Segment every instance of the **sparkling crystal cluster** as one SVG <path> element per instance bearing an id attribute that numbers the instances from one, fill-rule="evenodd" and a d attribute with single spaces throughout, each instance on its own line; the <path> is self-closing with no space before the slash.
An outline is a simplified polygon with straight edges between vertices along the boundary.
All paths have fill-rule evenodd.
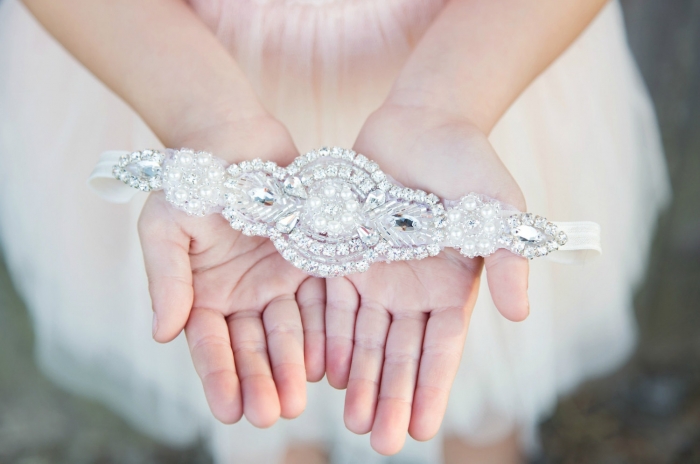
<path id="1" fill-rule="evenodd" d="M 557 226 L 541 216 L 535 216 L 530 213 L 512 214 L 506 221 L 507 227 L 501 238 L 502 245 L 515 253 L 530 259 L 537 257 L 542 257 L 556 250 L 567 243 L 568 237 L 563 231 L 559 231 Z"/>
<path id="2" fill-rule="evenodd" d="M 163 185 L 162 166 L 165 157 L 162 153 L 152 150 L 144 150 L 126 154 L 121 156 L 118 164 L 113 167 L 112 173 L 115 178 L 120 180 L 131 187 L 147 192 L 160 189 Z"/>
<path id="3" fill-rule="evenodd" d="M 447 224 L 446 245 L 459 249 L 461 254 L 470 258 L 478 256 L 487 256 L 493 253 L 499 245 L 499 238 L 503 230 L 504 224 L 501 214 L 501 204 L 497 201 L 484 199 L 474 194 L 469 194 L 461 199 L 458 204 L 447 211 Z"/>
<path id="4" fill-rule="evenodd" d="M 269 236 L 282 255 L 294 265 L 308 273 L 324 277 L 345 275 L 366 270 L 372 262 L 420 259 L 440 253 L 439 243 L 443 235 L 440 224 L 444 221 L 444 208 L 437 198 L 420 191 L 396 187 L 374 162 L 349 150 L 337 148 L 323 148 L 308 153 L 298 158 L 286 168 L 281 168 L 272 163 L 253 160 L 229 166 L 224 184 L 226 206 L 223 213 L 234 228 L 248 235 Z"/>
<path id="5" fill-rule="evenodd" d="M 529 258 L 545 255 L 566 243 L 566 235 L 545 219 L 531 214 L 511 214 L 503 210 L 500 202 L 474 194 L 465 195 L 454 207 L 446 209 L 438 197 L 420 190 L 397 186 L 373 162 L 351 150 L 334 147 L 314 150 L 297 158 L 285 169 L 272 162 L 255 159 L 228 166 L 208 153 L 185 149 L 167 151 L 166 155 L 150 150 L 124 155 L 114 170 L 114 176 L 131 186 L 146 191 L 163 188 L 168 202 L 191 215 L 201 216 L 220 209 L 232 227 L 246 235 L 269 237 L 282 255 L 295 266 L 312 275 L 330 277 L 366 271 L 373 262 L 423 259 L 437 254 L 446 246 L 457 248 L 466 257 L 488 256 L 502 247 Z"/>
<path id="6" fill-rule="evenodd" d="M 178 151 L 170 151 L 168 156 L 164 163 L 163 180 L 163 185 L 167 201 L 191 215 L 200 216 L 216 211 L 220 208 L 222 201 L 222 189 L 225 172 L 224 163 L 207 152 L 196 152 L 186 149 L 182 149 Z"/>

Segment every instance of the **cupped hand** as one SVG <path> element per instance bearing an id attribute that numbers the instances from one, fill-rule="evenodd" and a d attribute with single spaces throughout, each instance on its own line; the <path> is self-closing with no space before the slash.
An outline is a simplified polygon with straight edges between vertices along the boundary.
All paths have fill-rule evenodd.
<path id="1" fill-rule="evenodd" d="M 232 229 L 222 216 L 191 217 L 171 207 L 161 191 L 150 195 L 138 223 L 154 311 L 154 338 L 161 342 L 171 341 L 185 328 L 188 343 L 196 370 L 202 381 L 206 397 L 214 416 L 224 423 L 235 423 L 244 415 L 255 426 L 268 427 L 280 417 L 294 418 L 304 410 L 306 402 L 306 380 L 318 381 L 324 374 L 324 316 L 325 288 L 322 280 L 310 278 L 284 260 L 267 238 L 248 237 Z M 232 161 L 261 157 L 285 165 L 296 156 L 296 150 L 286 130 L 273 119 L 253 120 L 244 126 L 216 128 L 184 139 L 182 145 L 198 150 L 206 150 Z"/>
<path id="2" fill-rule="evenodd" d="M 449 248 L 435 257 L 422 260 L 375 264 L 365 273 L 327 280 L 326 338 L 326 369 L 329 381 L 335 388 L 347 388 L 344 417 L 347 428 L 356 433 L 370 433 L 373 449 L 383 454 L 394 454 L 402 448 L 407 432 L 416 440 L 428 440 L 437 433 L 446 409 L 449 393 L 460 362 L 470 317 L 475 303 L 482 266 L 485 262 L 490 292 L 499 311 L 509 320 L 523 320 L 529 312 L 527 296 L 528 261 L 503 249 L 484 259 L 469 259 Z M 355 150 L 378 162 L 383 170 L 405 185 L 434 193 L 443 198 L 456 199 L 469 192 L 483 193 L 524 210 L 525 205 L 519 188 L 488 142 L 487 137 L 468 121 L 435 110 L 386 105 L 370 117 L 358 137 Z"/>

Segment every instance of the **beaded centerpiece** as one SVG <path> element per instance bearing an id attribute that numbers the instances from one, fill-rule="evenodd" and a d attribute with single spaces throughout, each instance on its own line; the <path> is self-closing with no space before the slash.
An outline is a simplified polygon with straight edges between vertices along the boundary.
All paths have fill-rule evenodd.
<path id="1" fill-rule="evenodd" d="M 520 212 L 496 200 L 474 193 L 468 194 L 448 207 L 434 194 L 397 185 L 374 162 L 351 150 L 335 147 L 315 150 L 298 157 L 287 167 L 259 159 L 229 165 L 206 152 L 197 152 L 187 149 L 158 151 L 146 150 L 123 155 L 113 170 L 114 177 L 132 187 L 145 191 L 164 190 L 167 201 L 187 214 L 197 216 L 220 212 L 232 227 L 246 235 L 269 237 L 285 259 L 308 274 L 323 277 L 341 276 L 366 271 L 372 263 L 382 261 L 417 260 L 437 255 L 444 247 L 452 247 L 468 258 L 486 257 L 502 247 L 526 258 L 543 257 L 567 243 L 567 234 L 542 217 Z"/>

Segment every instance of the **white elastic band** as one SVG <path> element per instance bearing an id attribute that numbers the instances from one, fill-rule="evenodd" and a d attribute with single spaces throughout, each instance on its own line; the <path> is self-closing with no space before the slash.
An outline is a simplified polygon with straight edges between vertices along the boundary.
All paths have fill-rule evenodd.
<path id="1" fill-rule="evenodd" d="M 555 222 L 559 229 L 565 232 L 568 237 L 567 243 L 559 248 L 558 253 L 554 253 L 547 255 L 546 259 L 553 262 L 565 264 L 582 264 L 589 258 L 602 254 L 601 239 L 601 228 L 597 223 L 585 221 L 579 222 Z"/>
<path id="2" fill-rule="evenodd" d="M 120 156 L 130 152 L 114 150 L 102 153 L 92 173 L 88 179 L 88 186 L 102 198 L 113 203 L 127 203 L 140 191 L 130 187 L 114 177 L 112 171 L 113 167 L 118 164 Z"/>

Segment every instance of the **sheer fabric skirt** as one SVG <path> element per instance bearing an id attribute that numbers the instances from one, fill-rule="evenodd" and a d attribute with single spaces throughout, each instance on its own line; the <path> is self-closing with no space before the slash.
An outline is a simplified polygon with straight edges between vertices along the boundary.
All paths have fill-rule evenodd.
<path id="1" fill-rule="evenodd" d="M 225 427 L 211 417 L 182 336 L 166 346 L 151 341 L 151 310 L 136 226 L 144 196 L 128 205 L 106 204 L 87 189 L 86 180 L 101 151 L 160 145 L 134 112 L 95 79 L 46 34 L 17 0 L 0 1 L 0 239 L 14 281 L 29 308 L 35 328 L 37 361 L 51 378 L 67 389 L 100 400 L 139 429 L 165 442 L 182 446 L 203 436 L 219 463 L 276 462 L 288 442 L 312 442 L 326 445 L 337 463 L 385 461 L 370 450 L 367 436 L 355 436 L 343 428 L 343 395 L 323 382 L 309 386 L 309 407 L 301 418 L 260 432 L 245 422 Z M 654 112 L 626 43 L 619 4 L 611 3 L 568 51 L 527 89 L 494 129 L 490 140 L 524 191 L 530 210 L 557 220 L 591 220 L 602 224 L 604 255 L 577 267 L 533 261 L 530 282 L 531 315 L 524 323 L 510 323 L 499 315 L 483 287 L 475 311 L 441 435 L 459 435 L 475 443 L 495 442 L 516 428 L 523 432 L 524 446 L 536 446 L 536 423 L 554 409 L 557 399 L 584 380 L 611 371 L 625 361 L 635 344 L 632 293 L 643 274 L 657 214 L 671 196 Z M 192 6 L 240 62 L 268 109 L 288 125 L 301 151 L 323 144 L 351 145 L 365 117 L 380 104 L 406 55 L 442 4 L 389 0 L 385 2 L 234 2 L 228 11 L 218 2 L 194 2 Z M 410 441 L 400 456 L 416 463 L 440 462 L 440 439 L 421 444 Z M 291 36 L 299 46 L 297 52 L 264 60 L 265 50 L 283 51 Z M 376 43 L 356 67 L 357 57 L 348 49 Z M 276 28 L 281 32 L 271 40 L 264 28 Z M 330 30 L 358 31 L 357 35 L 330 34 Z"/>

